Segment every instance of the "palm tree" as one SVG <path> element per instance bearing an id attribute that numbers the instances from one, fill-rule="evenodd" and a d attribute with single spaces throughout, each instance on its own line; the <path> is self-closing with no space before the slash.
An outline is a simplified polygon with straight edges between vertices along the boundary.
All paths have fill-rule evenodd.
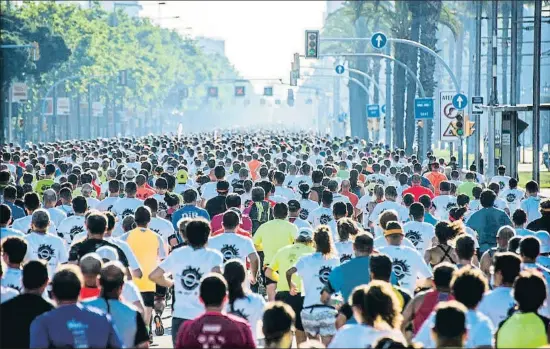
<path id="1" fill-rule="evenodd" d="M 414 101 L 416 94 L 416 81 L 413 79 L 409 79 L 407 87 L 406 112 L 405 117 L 405 150 L 408 155 L 412 154 L 415 131 L 414 108 Z M 407 7 L 411 14 L 410 40 L 418 42 L 420 37 L 421 13 L 421 2 L 415 1 L 407 1 Z M 407 64 L 414 74 L 417 74 L 419 56 L 417 47 L 407 47 L 408 55 L 408 59 Z M 418 142 L 421 143 L 421 133 L 419 129 L 418 136 Z"/>

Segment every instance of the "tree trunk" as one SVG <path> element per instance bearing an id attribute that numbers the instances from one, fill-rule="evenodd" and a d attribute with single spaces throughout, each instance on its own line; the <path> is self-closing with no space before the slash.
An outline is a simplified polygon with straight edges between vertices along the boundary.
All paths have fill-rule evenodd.
<path id="1" fill-rule="evenodd" d="M 435 51 L 437 42 L 437 27 L 442 5 L 442 0 L 422 1 L 422 12 L 425 16 L 421 24 L 420 43 Z M 437 83 L 434 78 L 435 67 L 436 63 L 435 57 L 425 52 L 421 51 L 420 54 L 420 64 L 419 77 L 425 91 L 427 97 L 433 97 Z M 428 138 L 426 141 L 428 145 L 432 144 L 433 132 L 433 121 L 429 119 L 427 123 L 428 131 Z M 431 146 L 427 147 L 431 149 Z"/>
<path id="2" fill-rule="evenodd" d="M 405 111 L 404 108 L 406 85 L 406 77 L 405 70 L 398 65 L 394 65 L 393 85 L 394 87 L 393 100 L 392 102 L 394 110 L 393 115 L 393 121 L 392 126 L 394 130 L 393 138 L 395 147 L 403 149 L 404 147 L 404 115 Z M 395 46 L 395 58 L 400 61 L 404 61 L 407 56 L 406 47 L 400 43 Z"/>
<path id="3" fill-rule="evenodd" d="M 414 111 L 414 102 L 416 95 L 416 81 L 411 76 L 407 76 L 408 79 L 406 95 L 405 131 L 406 146 L 405 150 L 407 155 L 412 155 L 416 124 L 415 126 Z M 418 42 L 420 37 L 420 25 L 421 21 L 418 11 L 418 3 L 413 1 L 408 3 L 412 15 L 412 19 L 410 35 L 410 40 Z M 418 66 L 418 49 L 415 47 L 407 47 L 408 57 L 407 64 L 414 74 L 417 74 Z M 422 142 L 422 133 L 420 128 L 418 128 L 418 134 L 417 138 L 419 146 Z"/>
<path id="4" fill-rule="evenodd" d="M 391 127 L 393 128 L 393 143 L 394 147 L 404 149 L 404 116 L 405 112 L 404 108 L 405 104 L 406 78 L 405 70 L 398 65 L 394 64 L 393 85 L 393 97 L 392 101 L 393 107 L 393 118 Z M 395 3 L 397 20 L 398 25 L 392 28 L 392 34 L 394 37 L 407 39 L 409 36 L 409 13 L 407 3 L 403 1 L 399 1 Z M 398 61 L 406 62 L 408 55 L 407 46 L 397 43 L 394 47 L 394 56 Z"/>

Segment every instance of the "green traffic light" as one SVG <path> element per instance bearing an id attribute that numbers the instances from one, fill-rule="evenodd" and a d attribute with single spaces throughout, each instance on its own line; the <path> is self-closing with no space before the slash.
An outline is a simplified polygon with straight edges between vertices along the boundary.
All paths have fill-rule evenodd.
<path id="1" fill-rule="evenodd" d="M 457 131 L 457 135 L 459 136 L 463 136 L 464 132 L 462 129 L 458 129 Z"/>
<path id="2" fill-rule="evenodd" d="M 316 53 L 317 52 L 313 49 L 310 49 L 308 52 L 310 56 L 314 56 Z"/>

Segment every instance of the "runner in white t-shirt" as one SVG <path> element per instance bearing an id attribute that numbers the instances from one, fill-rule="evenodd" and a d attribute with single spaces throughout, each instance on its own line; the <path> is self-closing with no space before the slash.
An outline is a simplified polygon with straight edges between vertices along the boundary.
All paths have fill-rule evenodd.
<path id="1" fill-rule="evenodd" d="M 201 278 L 210 272 L 221 273 L 221 269 L 223 262 L 223 257 L 221 253 L 214 249 L 206 247 L 210 233 L 210 227 L 208 222 L 201 218 L 195 218 L 188 223 L 186 227 L 186 234 L 188 246 L 183 247 L 173 250 L 171 254 L 149 275 L 150 279 L 161 286 L 170 288 L 174 285 L 174 308 L 172 320 L 172 330 L 175 335 L 178 331 L 184 320 L 191 320 L 198 316 L 204 312 L 204 307 L 199 299 L 199 287 Z M 173 280 L 168 279 L 165 274 L 172 274 Z"/>
<path id="2" fill-rule="evenodd" d="M 43 209 L 39 209 L 33 212 L 31 224 L 31 233 L 27 234 L 25 237 L 27 244 L 26 260 L 41 260 L 46 262 L 50 279 L 52 278 L 58 266 L 68 261 L 68 248 L 64 241 L 58 236 L 47 233 L 48 227 L 50 223 L 49 213 Z"/>
<path id="3" fill-rule="evenodd" d="M 405 237 L 411 241 L 422 257 L 426 250 L 432 247 L 436 241 L 435 236 L 435 229 L 433 225 L 424 222 L 424 217 L 425 211 L 423 205 L 419 203 L 413 203 L 409 209 L 411 220 L 403 225 L 403 229 L 405 234 Z"/>
<path id="4" fill-rule="evenodd" d="M 404 234 L 403 229 L 398 222 L 389 222 L 384 233 L 388 245 L 379 249 L 379 253 L 384 253 L 392 258 L 393 266 L 393 270 L 399 282 L 400 286 L 407 289 L 412 295 L 416 287 L 417 279 L 431 279 L 433 275 L 431 270 L 422 257 L 417 251 L 408 247 L 402 245 Z"/>
<path id="5" fill-rule="evenodd" d="M 266 302 L 261 295 L 251 292 L 243 288 L 243 284 L 248 279 L 245 265 L 241 260 L 235 259 L 231 259 L 224 264 L 224 277 L 228 284 L 228 301 L 225 309 L 227 313 L 243 318 L 250 324 L 254 338 L 258 343 L 258 326 L 261 319 Z"/>
<path id="6" fill-rule="evenodd" d="M 290 268 L 286 273 L 286 279 L 289 285 L 291 295 L 296 295 L 298 291 L 296 286 L 292 280 L 292 276 L 295 272 L 303 279 L 303 288 L 302 293 L 304 297 L 303 309 L 301 313 L 301 317 L 305 333 L 310 338 L 316 338 L 319 336 L 325 345 L 329 343 L 332 337 L 336 333 L 335 322 L 335 318 L 337 311 L 332 307 L 321 301 L 321 292 L 327 284 L 330 273 L 336 267 L 340 265 L 339 258 L 330 231 L 324 227 L 320 227 L 315 230 L 313 238 L 316 248 L 315 253 L 305 255 L 299 258 L 294 267 Z"/>

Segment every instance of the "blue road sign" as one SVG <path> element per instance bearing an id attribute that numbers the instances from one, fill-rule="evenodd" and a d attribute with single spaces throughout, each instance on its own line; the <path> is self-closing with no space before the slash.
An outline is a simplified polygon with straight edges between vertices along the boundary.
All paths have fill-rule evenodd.
<path id="1" fill-rule="evenodd" d="M 375 32 L 371 38 L 371 45 L 376 49 L 380 49 L 384 48 L 387 42 L 387 38 L 386 35 L 380 32 L 377 32 L 376 34 Z"/>
<path id="2" fill-rule="evenodd" d="M 339 114 L 338 115 L 338 120 L 339 122 L 343 122 L 345 121 L 347 117 L 347 113 L 343 112 Z"/>
<path id="3" fill-rule="evenodd" d="M 416 98 L 415 101 L 414 118 L 417 119 L 433 119 L 434 117 L 434 102 L 432 98 Z"/>
<path id="4" fill-rule="evenodd" d="M 343 74 L 345 71 L 345 67 L 342 65 L 337 65 L 335 68 L 336 73 L 339 74 Z"/>
<path id="5" fill-rule="evenodd" d="M 468 102 L 467 96 L 461 93 L 459 93 L 453 96 L 452 102 L 453 106 L 458 110 L 462 110 L 463 109 L 467 106 Z"/>
<path id="6" fill-rule="evenodd" d="M 384 114 L 386 114 L 386 105 L 385 104 L 381 106 L 381 112 Z"/>
<path id="7" fill-rule="evenodd" d="M 367 105 L 367 117 L 372 118 L 379 118 L 380 116 L 380 108 L 379 104 L 370 104 L 372 105 Z"/>

